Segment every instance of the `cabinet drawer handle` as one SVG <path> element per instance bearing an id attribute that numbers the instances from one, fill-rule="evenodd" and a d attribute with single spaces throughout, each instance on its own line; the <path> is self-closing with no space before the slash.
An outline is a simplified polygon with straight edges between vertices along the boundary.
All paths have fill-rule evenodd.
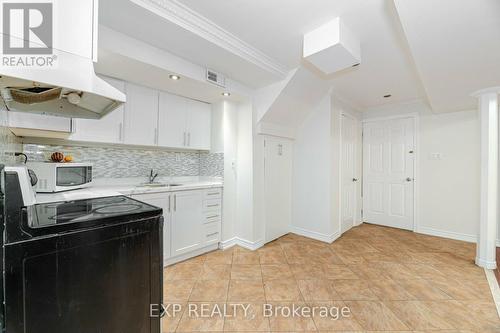
<path id="1" fill-rule="evenodd" d="M 208 216 L 205 218 L 210 219 L 219 217 L 219 215 L 211 215 L 213 216 Z"/>
<path id="2" fill-rule="evenodd" d="M 219 232 L 216 232 L 206 235 L 208 237 L 214 236 L 218 234 L 219 234 Z"/>
<path id="3" fill-rule="evenodd" d="M 214 204 L 210 205 L 207 205 L 207 207 L 217 207 L 220 205 L 218 204 Z"/>
<path id="4" fill-rule="evenodd" d="M 207 193 L 207 195 L 217 195 L 221 193 L 219 192 L 214 192 L 210 193 Z"/>
<path id="5" fill-rule="evenodd" d="M 174 193 L 174 211 L 176 211 L 176 196 Z"/>

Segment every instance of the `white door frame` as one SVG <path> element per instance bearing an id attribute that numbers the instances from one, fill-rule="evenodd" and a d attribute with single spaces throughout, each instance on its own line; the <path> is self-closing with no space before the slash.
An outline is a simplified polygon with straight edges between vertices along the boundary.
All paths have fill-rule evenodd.
<path id="1" fill-rule="evenodd" d="M 342 167 L 344 164 L 342 152 L 344 141 L 343 133 L 344 131 L 342 117 L 347 117 L 354 121 L 356 130 L 356 137 L 358 134 L 360 120 L 348 113 L 342 111 L 341 115 L 340 128 L 340 147 L 341 151 L 340 170 L 340 178 L 341 176 L 340 184 L 340 219 L 340 223 L 339 230 L 341 235 L 343 222 L 342 209 L 343 205 L 342 198 L 343 183 L 342 174 Z M 354 208 L 353 223 L 351 228 L 357 226 L 361 222 L 357 221 L 358 213 L 358 187 L 356 184 L 353 196 L 354 196 L 353 200 Z M 354 173 L 356 174 L 357 170 L 357 163 L 359 162 L 357 157 L 358 151 L 357 145 L 355 142 L 354 147 L 353 160 L 354 158 L 353 164 L 355 169 Z M 358 175 L 358 181 L 361 183 L 362 175 Z M 362 215 L 360 218 L 362 219 Z M 362 165 L 361 170 L 362 172 Z M 362 126 L 361 129 L 362 132 Z M 362 147 L 362 141 L 361 144 Z"/>
<path id="2" fill-rule="evenodd" d="M 418 206 L 419 180 L 420 174 L 418 169 L 419 161 L 419 113 L 409 113 L 395 116 L 376 117 L 364 119 L 362 121 L 362 125 L 365 123 L 372 122 L 388 120 L 401 119 L 413 119 L 414 127 L 414 156 L 413 163 L 414 171 L 413 202 L 414 207 L 413 212 L 413 231 L 418 233 Z M 363 152 L 364 146 L 364 136 L 362 136 L 362 141 L 361 148 Z M 363 182 L 362 189 L 363 196 L 364 176 L 364 169 L 362 165 Z M 364 216 L 362 216 L 363 222 L 368 222 L 364 220 Z"/>

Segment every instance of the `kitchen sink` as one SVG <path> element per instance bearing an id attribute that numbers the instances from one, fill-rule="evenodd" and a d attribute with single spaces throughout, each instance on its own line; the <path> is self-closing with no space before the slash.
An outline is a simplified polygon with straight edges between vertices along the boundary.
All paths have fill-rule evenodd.
<path id="1" fill-rule="evenodd" d="M 152 182 L 154 183 L 145 183 L 141 184 L 141 186 L 148 187 L 165 187 L 169 186 L 168 184 L 164 183 L 158 183 Z"/>
<path id="2" fill-rule="evenodd" d="M 141 186 L 148 187 L 168 187 L 181 186 L 184 184 L 174 183 L 170 183 L 172 184 L 166 183 L 152 182 L 154 183 L 145 183 L 141 184 Z"/>

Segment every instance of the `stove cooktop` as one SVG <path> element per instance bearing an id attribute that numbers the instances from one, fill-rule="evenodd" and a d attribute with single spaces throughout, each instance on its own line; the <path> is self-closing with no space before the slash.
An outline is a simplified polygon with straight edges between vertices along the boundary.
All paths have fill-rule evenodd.
<path id="1" fill-rule="evenodd" d="M 108 197 L 50 203 L 38 204 L 33 207 L 36 215 L 32 220 L 30 228 L 41 228 L 64 224 L 79 223 L 115 217 L 133 216 L 136 214 L 157 211 L 158 208 L 124 196 L 116 196 L 114 197 Z"/>

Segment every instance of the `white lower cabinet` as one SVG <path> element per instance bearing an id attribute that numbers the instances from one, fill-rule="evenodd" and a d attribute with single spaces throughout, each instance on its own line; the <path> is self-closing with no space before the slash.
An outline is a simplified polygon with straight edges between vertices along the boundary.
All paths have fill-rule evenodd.
<path id="1" fill-rule="evenodd" d="M 182 192 L 173 192 L 172 229 L 172 234 L 176 236 L 172 240 L 172 246 L 171 251 L 173 256 L 181 255 L 197 249 L 201 247 L 203 243 L 203 233 L 202 226 L 203 212 L 201 203 L 202 201 L 203 195 L 202 191 L 186 191 Z"/>
<path id="2" fill-rule="evenodd" d="M 206 189 L 148 194 L 138 194 L 132 195 L 132 198 L 162 208 L 164 217 L 164 240 L 163 244 L 164 252 L 164 264 L 171 264 L 200 254 L 212 250 L 216 248 L 221 239 L 221 200 L 222 188 Z"/>
<path id="3" fill-rule="evenodd" d="M 163 253 L 164 261 L 169 259 L 171 256 L 171 213 L 170 215 L 171 207 L 171 199 L 169 193 L 155 193 L 153 194 L 143 194 L 131 195 L 132 198 L 143 202 L 148 204 L 162 208 L 163 210 L 164 223 L 163 228 Z"/>

